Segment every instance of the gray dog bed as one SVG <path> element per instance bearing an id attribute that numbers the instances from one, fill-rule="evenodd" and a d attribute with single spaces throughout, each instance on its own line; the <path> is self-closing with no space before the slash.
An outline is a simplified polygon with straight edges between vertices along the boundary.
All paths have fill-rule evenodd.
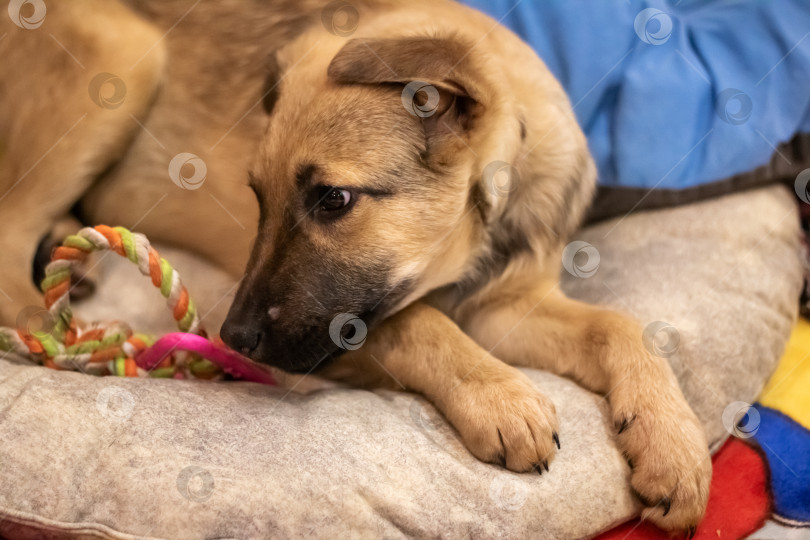
<path id="1" fill-rule="evenodd" d="M 425 400 L 412 394 L 332 388 L 305 394 L 251 384 L 99 378 L 0 361 L 0 534 L 12 538 L 153 538 L 382 537 L 496 537 L 575 538 L 592 535 L 635 515 L 641 508 L 628 489 L 629 468 L 617 450 L 605 400 L 568 381 L 543 372 L 525 370 L 535 384 L 553 400 L 559 414 L 562 446 L 547 475 L 515 474 L 477 461 L 466 450 L 455 433 Z M 797 213 L 790 193 L 779 186 L 671 210 L 657 211 L 609 221 L 582 231 L 576 238 L 597 248 L 601 264 L 591 278 L 576 278 L 563 271 L 565 291 L 578 298 L 627 310 L 646 325 L 660 321 L 671 327 L 664 348 L 715 449 L 728 435 L 720 417 L 728 403 L 754 400 L 778 360 L 795 317 L 801 278 Z M 105 258 L 100 297 L 78 310 L 83 318 L 122 318 L 140 329 L 165 330 L 168 323 L 161 300 L 126 262 Z M 164 252 L 184 276 L 211 329 L 223 318 L 233 282 L 182 253 Z M 112 297 L 132 298 L 144 289 L 143 306 L 111 302 Z"/>

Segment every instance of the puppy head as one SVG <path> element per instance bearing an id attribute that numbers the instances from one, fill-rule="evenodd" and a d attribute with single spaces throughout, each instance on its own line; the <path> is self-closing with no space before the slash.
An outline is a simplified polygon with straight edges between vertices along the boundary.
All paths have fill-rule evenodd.
<path id="1" fill-rule="evenodd" d="M 512 116 L 505 134 L 490 88 L 468 45 L 458 39 L 414 38 L 393 39 L 357 39 L 349 41 L 330 62 L 290 68 L 285 77 L 251 181 L 262 211 L 258 234 L 246 272 L 221 333 L 226 343 L 256 360 L 294 372 L 307 372 L 362 340 L 367 328 L 433 289 L 457 281 L 468 271 L 481 242 L 484 221 L 496 205 L 481 184 L 483 166 L 493 159 L 474 150 L 493 147 L 492 138 L 498 137 L 498 148 L 513 146 L 521 138 L 518 120 Z M 351 315 L 361 320 L 345 324 Z"/>

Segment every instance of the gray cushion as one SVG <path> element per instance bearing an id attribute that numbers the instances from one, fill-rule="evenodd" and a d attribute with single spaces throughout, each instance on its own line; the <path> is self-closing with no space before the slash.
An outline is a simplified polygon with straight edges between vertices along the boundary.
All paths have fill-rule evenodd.
<path id="1" fill-rule="evenodd" d="M 100 378 L 0 361 L 0 536 L 40 538 L 247 538 L 305 536 L 403 537 L 408 536 L 573 538 L 592 535 L 634 515 L 640 508 L 628 489 L 629 469 L 616 448 L 605 400 L 547 372 L 525 371 L 555 403 L 559 414 L 562 448 L 547 475 L 515 474 L 477 461 L 465 450 L 457 435 L 422 398 L 410 394 L 331 387 L 303 395 L 296 390 L 318 387 L 318 381 L 304 382 L 294 391 L 251 384 Z M 753 401 L 776 363 L 793 322 L 801 279 L 796 211 L 788 190 L 775 187 L 677 209 L 641 214 L 591 227 L 576 237 L 598 249 L 601 266 L 592 278 L 576 278 L 564 272 L 564 287 L 572 296 L 628 310 L 646 324 L 662 320 L 677 328 L 681 343 L 670 359 L 714 446 L 728 436 L 720 417 L 731 401 Z M 98 297 L 78 309 L 82 318 L 122 318 L 142 330 L 164 331 L 170 323 L 161 300 L 126 262 L 106 257 Z M 212 329 L 222 320 L 233 287 L 230 279 L 191 257 L 161 249 L 181 272 Z"/>

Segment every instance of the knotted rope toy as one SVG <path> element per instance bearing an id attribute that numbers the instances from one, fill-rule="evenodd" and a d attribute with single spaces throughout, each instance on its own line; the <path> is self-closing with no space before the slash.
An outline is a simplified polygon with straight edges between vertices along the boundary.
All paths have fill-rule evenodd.
<path id="1" fill-rule="evenodd" d="M 122 227 L 99 226 L 82 228 L 77 234 L 69 236 L 53 252 L 41 285 L 50 322 L 39 330 L 0 328 L 0 356 L 14 355 L 54 369 L 79 371 L 94 375 L 114 375 L 128 377 L 190 378 L 215 380 L 223 378 L 223 372 L 240 379 L 272 385 L 277 384 L 271 374 L 221 343 L 208 340 L 201 326 L 197 310 L 176 270 L 152 248 L 146 237 Z M 143 275 L 148 276 L 165 298 L 180 331 L 168 334 L 155 341 L 151 336 L 135 333 L 127 324 L 117 321 L 84 325 L 76 320 L 71 309 L 69 296 L 71 272 L 86 260 L 90 253 L 110 250 L 134 263 Z"/>

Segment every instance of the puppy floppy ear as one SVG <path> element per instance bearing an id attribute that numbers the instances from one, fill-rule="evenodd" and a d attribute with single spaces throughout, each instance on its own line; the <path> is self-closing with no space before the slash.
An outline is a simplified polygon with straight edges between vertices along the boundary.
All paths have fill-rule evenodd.
<path id="1" fill-rule="evenodd" d="M 498 67 L 487 63 L 486 57 L 473 51 L 474 45 L 457 36 L 443 37 L 412 37 L 381 39 L 358 38 L 348 41 L 333 59 L 328 69 L 328 77 L 340 84 L 404 84 L 402 100 L 406 110 L 421 118 L 425 129 L 426 151 L 423 157 L 427 163 L 441 165 L 458 160 L 461 155 L 468 155 L 460 137 L 467 133 L 477 138 L 474 145 L 478 151 L 469 165 L 471 195 L 485 222 L 497 216 L 507 199 L 493 189 L 486 173 L 491 165 L 513 160 L 521 144 L 521 125 L 514 110 L 515 104 L 496 96 L 504 95 L 503 79 L 497 71 Z"/>
<path id="2" fill-rule="evenodd" d="M 387 39 L 354 39 L 349 41 L 333 59 L 328 69 L 328 76 L 337 83 L 348 84 L 402 83 L 406 85 L 415 81 L 423 82 L 458 96 L 466 96 L 478 103 L 485 103 L 488 99 L 486 93 L 481 85 L 469 53 L 472 47 L 459 39 L 453 38 L 407 37 Z"/>

